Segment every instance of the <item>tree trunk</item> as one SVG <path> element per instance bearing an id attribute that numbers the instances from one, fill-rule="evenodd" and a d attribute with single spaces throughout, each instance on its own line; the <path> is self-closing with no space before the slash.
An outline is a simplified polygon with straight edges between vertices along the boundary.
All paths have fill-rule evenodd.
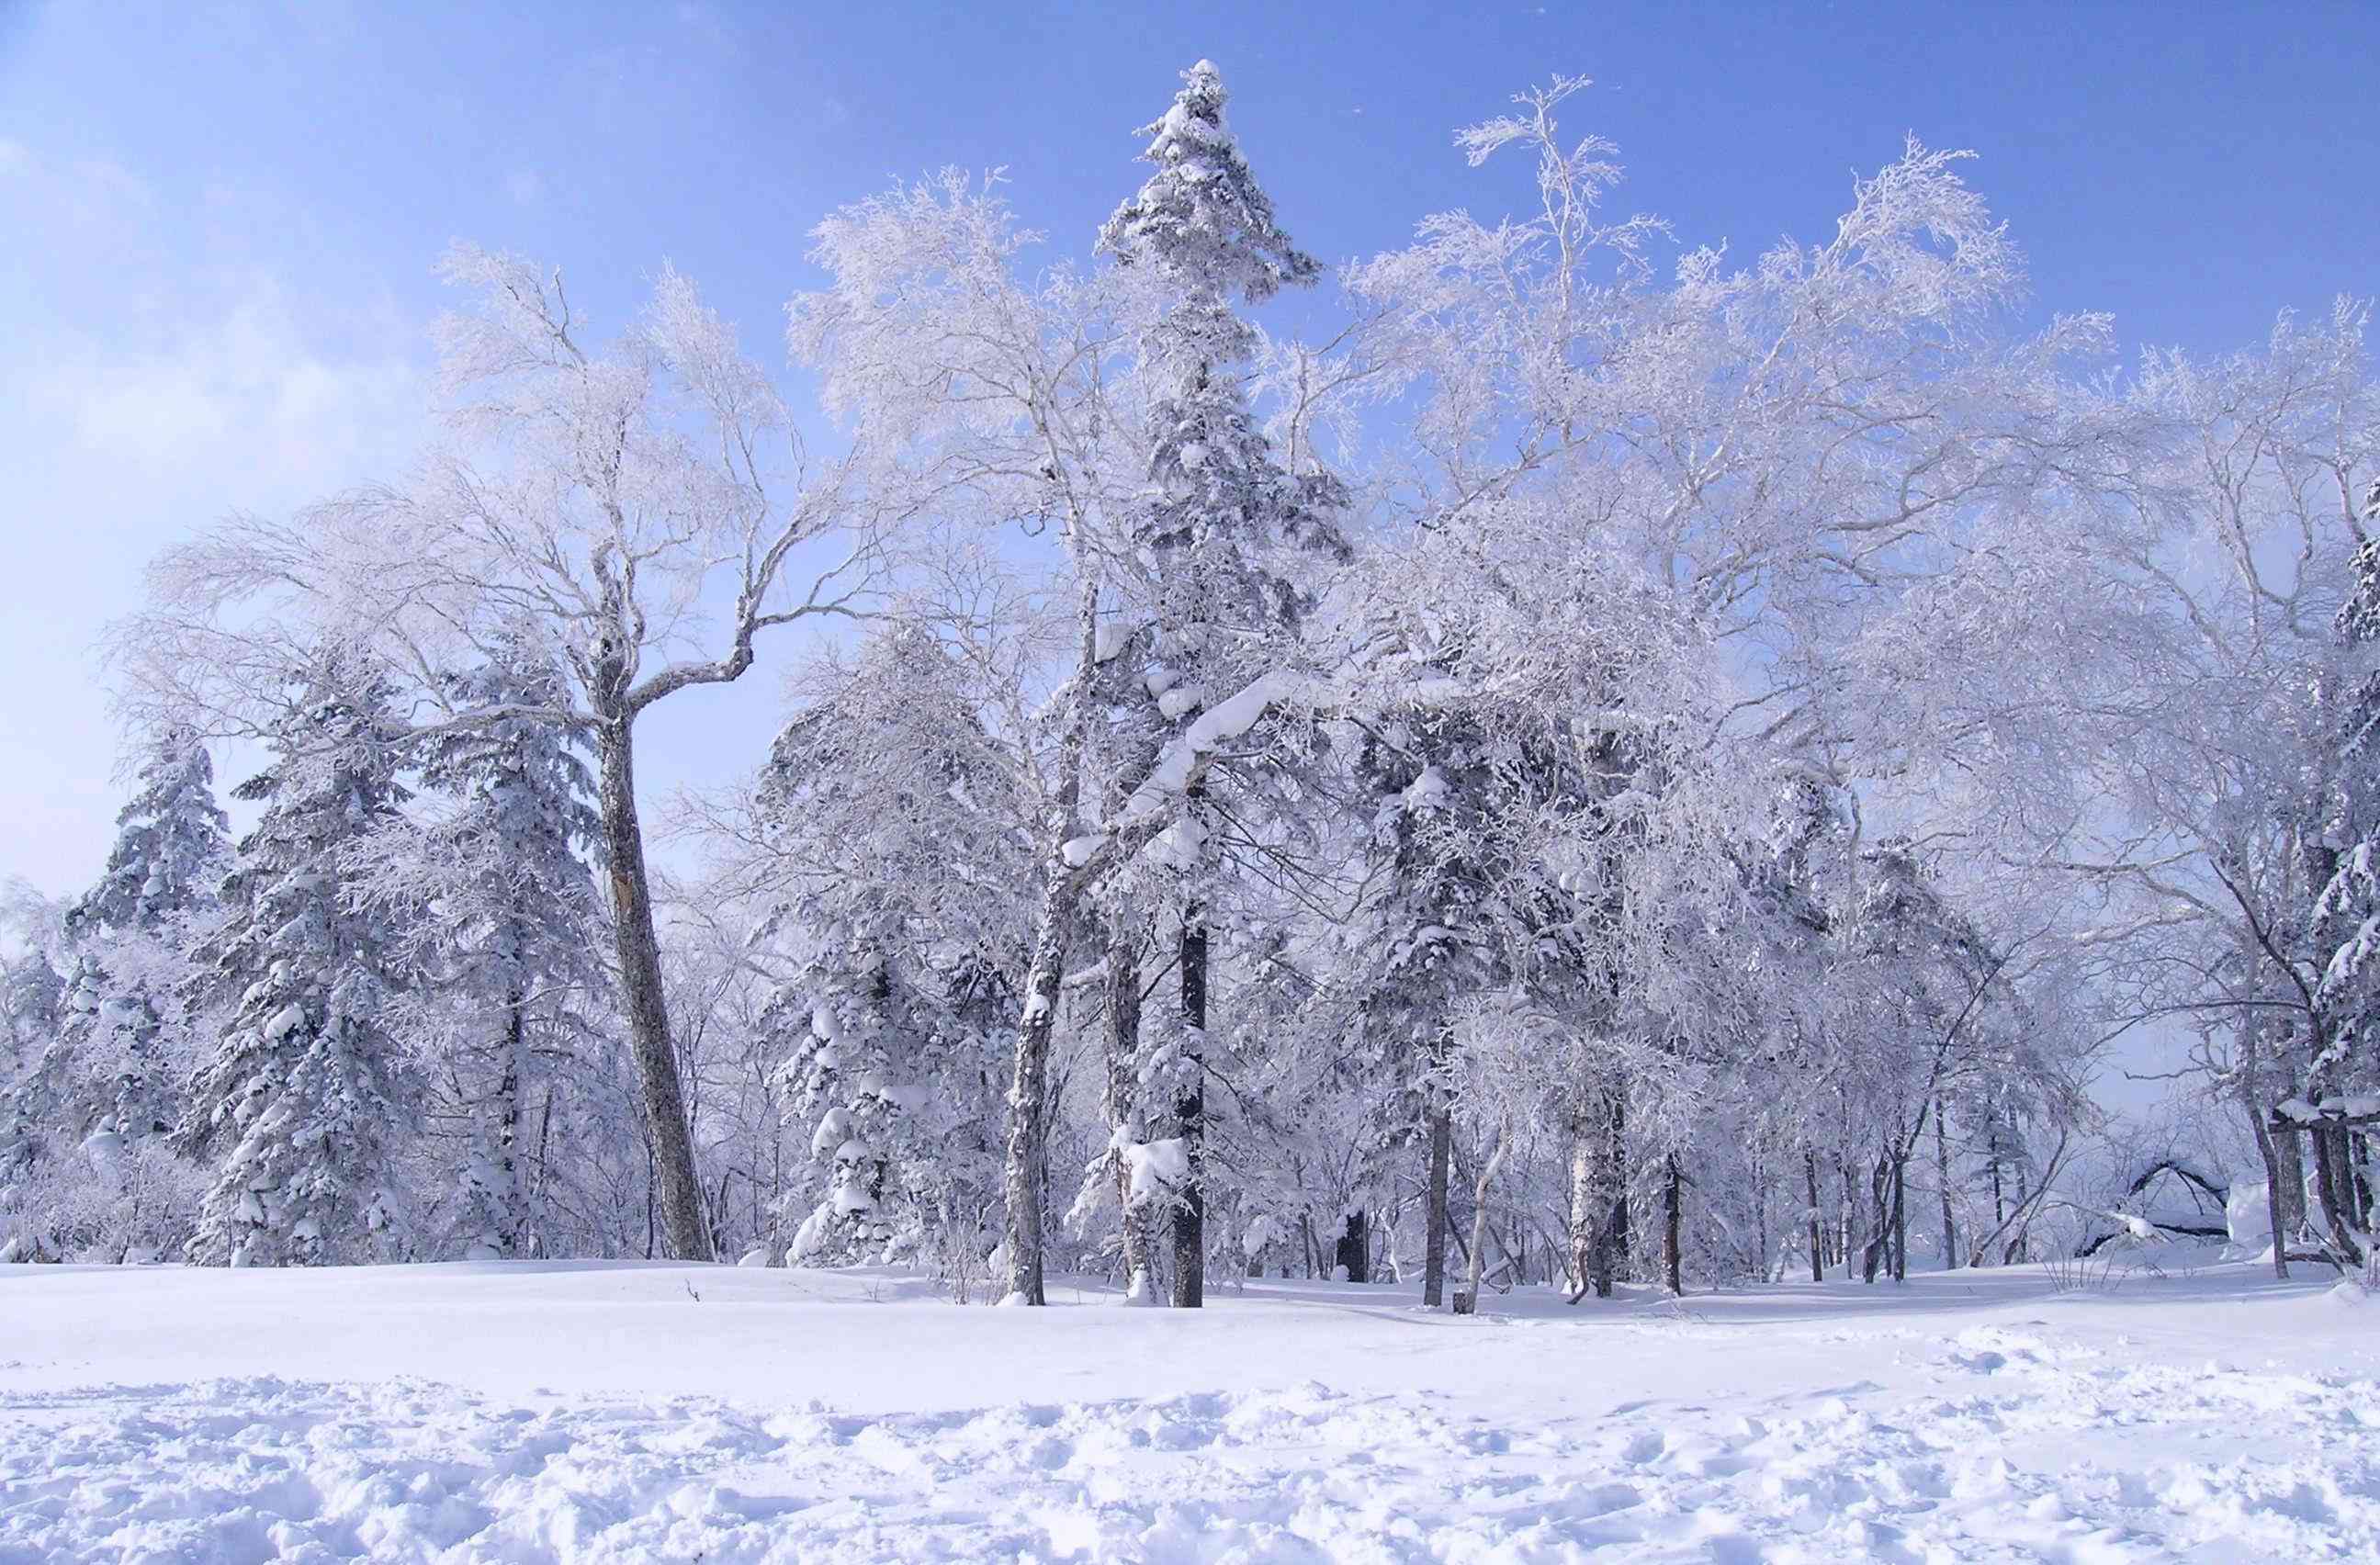
<path id="1" fill-rule="evenodd" d="M 1809 1205 L 1807 1216 L 1812 1279 L 1814 1282 L 1821 1282 L 1825 1280 L 1821 1254 L 1821 1224 L 1816 1161 L 1814 1149 L 1804 1148 L 1805 1177 Z"/>
<path id="2" fill-rule="evenodd" d="M 2273 1264 L 2277 1280 L 2288 1280 L 2286 1211 L 2281 1191 L 2283 1170 L 2275 1135 L 2266 1127 L 2252 1094 L 2243 1089 L 2241 1094 L 2266 1176 L 2266 1204 L 2268 1225 L 2271 1231 Z"/>
<path id="3" fill-rule="evenodd" d="M 1078 601 L 1075 675 L 1054 770 L 1059 780 L 1044 846 L 1042 895 L 1016 1043 L 1008 1101 L 1010 1126 L 1003 1170 L 1008 1286 L 1004 1301 L 1034 1306 L 1045 1305 L 1041 1213 L 1046 1183 L 1047 1079 L 1050 1037 L 1059 1006 L 1067 934 L 1075 923 L 1079 887 L 1064 849 L 1074 823 L 1089 717 L 1089 695 L 1097 667 L 1098 582 L 1086 575 Z"/>
<path id="4" fill-rule="evenodd" d="M 1906 1156 L 1897 1156 L 1893 1159 L 1891 1188 L 1892 1218 L 1892 1275 L 1895 1282 L 1905 1282 L 1907 1270 Z"/>
<path id="5" fill-rule="evenodd" d="M 1367 1211 L 1360 1206 L 1348 1210 L 1343 1219 L 1342 1233 L 1335 1245 L 1335 1266 L 1345 1270 L 1349 1282 L 1368 1282 L 1370 1279 L 1369 1260 L 1370 1234 Z"/>
<path id="6" fill-rule="evenodd" d="M 1892 1162 L 1889 1153 L 1879 1153 L 1872 1168 L 1870 1178 L 1870 1203 L 1876 1222 L 1870 1236 L 1863 1247 L 1861 1266 L 1863 1282 L 1873 1285 L 1888 1259 L 1890 1237 L 1890 1187 Z"/>
<path id="7" fill-rule="evenodd" d="M 680 1260 L 711 1261 L 712 1242 L 705 1220 L 691 1135 L 667 1013 L 642 836 L 635 797 L 631 719 L 622 712 L 596 724 L 601 815 L 612 892 L 615 949 L 644 1117 L 652 1151 L 659 1218 L 670 1256 Z"/>
<path id="8" fill-rule="evenodd" d="M 1942 1224 L 1941 1250 L 1943 1269 L 1956 1269 L 1957 1264 L 1954 1216 L 1944 1112 L 1941 1100 L 1937 1098 L 1935 1107 L 1934 1122 Z"/>
<path id="9" fill-rule="evenodd" d="M 2016 1227 L 2002 1253 L 2002 1265 L 2022 1264 L 2026 1260 L 2030 1220 L 2029 1216 Z M 2021 1164 L 2016 1171 L 2016 1213 L 2023 1214 L 2031 1200 L 2023 1170 Z"/>
<path id="10" fill-rule="evenodd" d="M 2369 1172 L 2372 1154 L 2370 1137 L 2363 1132 L 2350 1134 L 2349 1141 L 2350 1168 L 2356 1210 L 2364 1224 L 2370 1227 L 2374 1201 Z"/>
<path id="11" fill-rule="evenodd" d="M 1048 1062 L 1050 1037 L 1060 1000 L 1065 930 L 1070 914 L 1071 874 L 1061 851 L 1052 850 L 1045 875 L 1044 893 L 1015 1049 L 1008 1103 L 1010 1122 L 1003 1176 L 1007 1222 L 1008 1302 L 1038 1306 L 1044 1304 L 1041 1205 Z"/>
<path id="12" fill-rule="evenodd" d="M 1147 1142 L 1146 1122 L 1138 1106 L 1139 1033 L 1141 1004 L 1139 941 L 1135 933 L 1118 928 L 1111 930 L 1107 952 L 1107 1074 L 1104 1107 L 1111 1133 L 1111 1153 L 1121 1211 L 1123 1257 L 1127 1303 L 1155 1304 L 1156 1269 L 1151 1231 L 1155 1204 L 1134 1201 L 1130 1165 L 1122 1149 Z"/>
<path id="13" fill-rule="evenodd" d="M 1424 1304 L 1431 1309 L 1442 1306 L 1449 1219 L 1448 1200 L 1451 1142 L 1451 1114 L 1447 1099 L 1447 1084 L 1439 1078 L 1451 1047 L 1451 1037 L 1441 1031 L 1437 1041 L 1432 1077 L 1427 1088 L 1427 1161 Z"/>
<path id="14" fill-rule="evenodd" d="M 1673 1296 L 1682 1296 L 1682 1174 L 1673 1154 L 1666 1160 L 1666 1177 L 1663 1197 L 1663 1266 L 1665 1285 Z"/>
<path id="15" fill-rule="evenodd" d="M 1187 1184 L 1176 1196 L 1172 1223 L 1172 1304 L 1179 1308 L 1198 1308 L 1203 1304 L 1203 1276 L 1205 1261 L 1203 1159 L 1204 1108 L 1204 1030 L 1207 1019 L 1208 937 L 1201 911 L 1194 906 L 1185 913 L 1179 941 L 1184 1058 L 1174 1107 L 1176 1132 L 1183 1141 L 1187 1172 Z"/>
<path id="16" fill-rule="evenodd" d="M 1624 1181 L 1624 1110 L 1617 1086 L 1607 1077 L 1591 1091 L 1572 1129 L 1572 1246 L 1578 1284 L 1573 1301 L 1591 1290 L 1598 1299 L 1612 1296 L 1619 1248 L 1625 1243 L 1627 1201 Z"/>
<path id="17" fill-rule="evenodd" d="M 2325 1221 L 2331 1232 L 2333 1244 L 2348 1263 L 2360 1266 L 2365 1258 L 2360 1210 L 2356 1210 L 2355 1180 L 2349 1146 L 2350 1133 L 2344 1125 L 2328 1124 L 2315 1128 L 2310 1134 L 2316 1162 L 2318 1190 Z"/>
<path id="18" fill-rule="evenodd" d="M 506 1056 L 498 1088 L 499 1159 L 506 1201 L 498 1237 L 500 1252 L 508 1257 L 521 1254 L 526 1234 L 528 1204 L 522 1183 L 518 1153 L 523 1069 L 527 1054 L 525 997 L 516 993 L 508 996 Z"/>
<path id="19" fill-rule="evenodd" d="M 1485 1250 L 1488 1234 L 1488 1196 L 1492 1182 L 1500 1171 L 1509 1145 L 1509 1120 L 1500 1120 L 1492 1152 L 1482 1167 L 1475 1184 L 1473 1220 L 1468 1259 L 1468 1287 L 1465 1295 L 1457 1301 L 1458 1313 L 1476 1312 L 1483 1280 Z"/>

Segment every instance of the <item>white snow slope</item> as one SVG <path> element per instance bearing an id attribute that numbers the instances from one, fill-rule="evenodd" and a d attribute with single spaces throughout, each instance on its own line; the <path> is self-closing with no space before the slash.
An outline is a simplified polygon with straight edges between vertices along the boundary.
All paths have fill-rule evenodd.
<path id="1" fill-rule="evenodd" d="M 880 1560 L 2289 1560 L 2380 1558 L 2380 1314 L 2323 1280 L 2278 1286 L 2245 1265 L 2134 1272 L 2111 1290 L 2058 1292 L 2040 1268 L 1914 1277 L 1907 1286 L 1791 1285 L 1660 1303 L 1645 1294 L 1572 1309 L 1542 1292 L 1492 1298 L 1481 1318 L 1423 1315 L 1402 1289 L 1270 1282 L 1217 1291 L 1204 1313 L 1114 1308 L 1112 1292 L 1059 1286 L 1047 1311 L 955 1307 L 900 1274 L 523 1263 L 293 1272 L 0 1266 L 0 1559 Z"/>

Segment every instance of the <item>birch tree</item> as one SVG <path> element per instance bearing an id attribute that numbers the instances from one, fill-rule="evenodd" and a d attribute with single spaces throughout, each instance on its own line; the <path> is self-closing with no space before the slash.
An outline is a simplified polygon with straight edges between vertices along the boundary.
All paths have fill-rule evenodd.
<path id="1" fill-rule="evenodd" d="M 222 733 L 257 733 L 257 693 L 322 625 L 364 639 L 408 682 L 420 732 L 525 719 L 587 734 L 597 762 L 598 807 L 619 991 L 655 1159 L 662 1220 L 673 1256 L 707 1260 L 712 1254 L 663 987 L 636 777 L 638 720 L 658 703 L 698 685 L 735 682 L 752 666 L 765 631 L 857 613 L 886 569 L 887 514 L 850 481 L 855 461 L 808 462 L 776 389 L 683 276 L 664 269 L 645 310 L 613 346 L 593 344 L 560 278 L 515 257 L 458 246 L 442 270 L 472 301 L 440 326 L 442 386 L 451 439 L 427 453 L 410 479 L 334 497 L 287 524 L 242 517 L 163 556 L 151 572 L 152 608 L 117 629 L 114 645 L 136 707 L 180 713 Z M 547 699 L 462 712 L 445 710 L 450 679 L 519 637 L 565 677 Z"/>

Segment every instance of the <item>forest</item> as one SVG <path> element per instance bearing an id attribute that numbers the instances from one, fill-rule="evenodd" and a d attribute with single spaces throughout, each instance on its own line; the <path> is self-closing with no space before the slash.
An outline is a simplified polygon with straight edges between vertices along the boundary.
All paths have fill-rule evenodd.
<path id="1" fill-rule="evenodd" d="M 1219 70 L 1201 61 L 1115 165 L 1115 210 L 1095 236 L 1035 232 L 1030 192 L 990 172 L 942 170 L 823 215 L 782 322 L 742 333 L 666 267 L 631 319 L 582 316 L 553 263 L 458 244 L 436 341 L 439 437 L 406 469 L 284 516 L 193 514 L 104 646 L 131 786 L 103 871 L 72 899 L 13 891 L 0 949 L 0 1259 L 267 1267 L 580 1256 L 912 1268 L 961 1302 L 1042 1305 L 1058 1276 L 1108 1279 L 1132 1302 L 1187 1308 L 1257 1276 L 1392 1283 L 1451 1311 L 1529 1283 L 1590 1306 L 1625 1280 L 1685 1291 L 2040 1262 L 2168 1236 L 2271 1239 L 2270 1265 L 2374 1273 L 2380 1068 L 2380 398 L 2365 352 L 2369 301 L 2277 301 L 2269 335 L 2223 357 L 2119 346 L 2117 321 L 2029 294 L 2023 255 L 1952 152 L 1917 144 L 1852 185 L 1829 233 L 1743 253 L 1634 212 L 1583 79 L 1557 77 L 1453 136 L 1486 212 L 1413 213 L 1407 245 L 1336 268 L 1300 249 L 1257 175 L 1281 150 L 1235 140 Z M 742 734 L 743 783 L 667 796 L 638 788 L 640 719 L 738 680 L 787 682 L 782 726 Z M 2107 1086 L 2155 1077 L 2155 1109 L 2111 1109 Z"/>

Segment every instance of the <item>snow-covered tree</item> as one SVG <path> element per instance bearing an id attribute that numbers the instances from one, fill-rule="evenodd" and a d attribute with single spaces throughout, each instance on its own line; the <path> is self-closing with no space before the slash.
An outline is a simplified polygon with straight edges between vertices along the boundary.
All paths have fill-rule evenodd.
<path id="1" fill-rule="evenodd" d="M 484 722 L 487 713 L 440 711 L 462 676 L 525 637 L 562 676 L 549 701 L 511 714 L 584 736 L 594 756 L 618 990 L 653 1149 L 659 1219 L 673 1255 L 710 1258 L 702 1189 L 666 1002 L 636 779 L 636 738 L 645 712 L 692 686 L 736 682 L 752 667 L 765 631 L 850 613 L 880 581 L 894 503 L 879 501 L 856 481 L 856 456 L 811 465 L 776 388 L 685 276 L 664 269 L 649 304 L 614 343 L 597 344 L 560 278 L 516 257 L 458 245 L 442 268 L 470 303 L 440 325 L 441 383 L 449 432 L 406 483 L 362 488 L 316 504 L 290 524 L 244 516 L 163 556 L 152 568 L 150 607 L 117 627 L 116 654 L 137 706 L 228 734 L 264 736 L 275 673 L 323 635 L 365 638 L 405 689 L 419 732 Z"/>
<path id="2" fill-rule="evenodd" d="M 389 1018 L 411 1041 L 444 1116 L 467 1128 L 445 1158 L 438 1220 L 468 1258 L 501 1258 L 543 1252 L 547 1149 L 531 1149 L 530 1130 L 557 1077 L 582 1066 L 594 1041 L 582 1017 L 610 1001 L 610 979 L 597 955 L 602 924 L 589 855 L 601 842 L 592 776 L 570 731 L 520 713 L 558 704 L 561 678 L 525 640 L 500 646 L 500 657 L 455 679 L 449 700 L 462 722 L 431 734 L 411 755 L 423 808 L 358 838 L 342 851 L 351 900 L 404 922 L 406 965 L 419 979 Z"/>
<path id="3" fill-rule="evenodd" d="M 263 807 L 256 826 L 241 839 L 225 889 L 226 920 L 202 951 L 208 982 L 235 1004 L 220 1044 L 198 1074 L 181 1143 L 212 1170 L 189 1252 L 195 1260 L 239 1265 L 324 1264 L 395 1256 L 410 1207 L 399 1165 L 418 1115 L 388 1023 L 392 992 L 404 979 L 391 965 L 401 937 L 385 910 L 355 907 L 342 850 L 385 821 L 407 797 L 398 780 L 400 728 L 388 707 L 390 683 L 369 657 L 334 644 L 291 673 L 270 764 L 233 793 Z"/>
<path id="4" fill-rule="evenodd" d="M 797 1182 L 784 1199 L 801 1207 L 791 1258 L 944 1261 L 955 1250 L 978 1259 L 994 1246 L 1000 1165 L 996 1131 L 1002 1064 L 1013 1050 L 1014 1006 L 1022 977 L 1030 831 L 1015 747 L 992 733 L 966 663 L 923 622 L 890 624 L 844 664 L 829 663 L 811 675 L 813 697 L 778 736 L 757 794 L 746 877 L 772 894 L 774 934 L 802 953 L 800 970 L 770 1007 L 792 1037 L 782 1068 L 787 1117 L 818 1177 Z"/>
<path id="5" fill-rule="evenodd" d="M 1289 240 L 1224 120 L 1225 93 L 1218 68 L 1203 59 L 1183 74 L 1185 84 L 1165 115 L 1143 129 L 1153 174 L 1102 225 L 1098 247 L 1148 289 L 1137 338 L 1149 406 L 1148 492 L 1129 510 L 1126 531 L 1139 590 L 1128 601 L 1138 624 L 1121 646 L 1111 635 L 1099 684 L 1116 752 L 1137 760 L 1117 791 L 1149 805 L 1139 813 L 1159 831 L 1150 850 L 1173 874 L 1167 911 L 1180 991 L 1178 1022 L 1160 1029 L 1136 1074 L 1167 1141 L 1179 1143 L 1180 1182 L 1168 1182 L 1174 1304 L 1201 1303 L 1206 1261 L 1203 1184 L 1214 843 L 1220 829 L 1208 794 L 1227 784 L 1213 767 L 1163 797 L 1149 786 L 1158 754 L 1212 710 L 1279 666 L 1310 602 L 1312 571 L 1296 555 L 1343 560 L 1344 485 L 1318 466 L 1292 472 L 1257 425 L 1243 380 L 1261 339 L 1240 310 L 1319 276 L 1319 266 Z"/>
<path id="6" fill-rule="evenodd" d="M 155 740 L 138 772 L 139 789 L 117 816 L 118 834 L 101 881 L 68 908 L 64 920 L 81 968 L 70 994 L 71 1015 L 64 1031 L 65 1048 L 75 1057 L 80 1100 L 72 1110 L 84 1134 L 104 1124 L 129 1142 L 166 1133 L 179 1117 L 178 1083 L 190 1065 L 188 952 L 208 935 L 228 855 L 227 821 L 214 794 L 211 757 L 194 732 L 176 728 Z"/>

